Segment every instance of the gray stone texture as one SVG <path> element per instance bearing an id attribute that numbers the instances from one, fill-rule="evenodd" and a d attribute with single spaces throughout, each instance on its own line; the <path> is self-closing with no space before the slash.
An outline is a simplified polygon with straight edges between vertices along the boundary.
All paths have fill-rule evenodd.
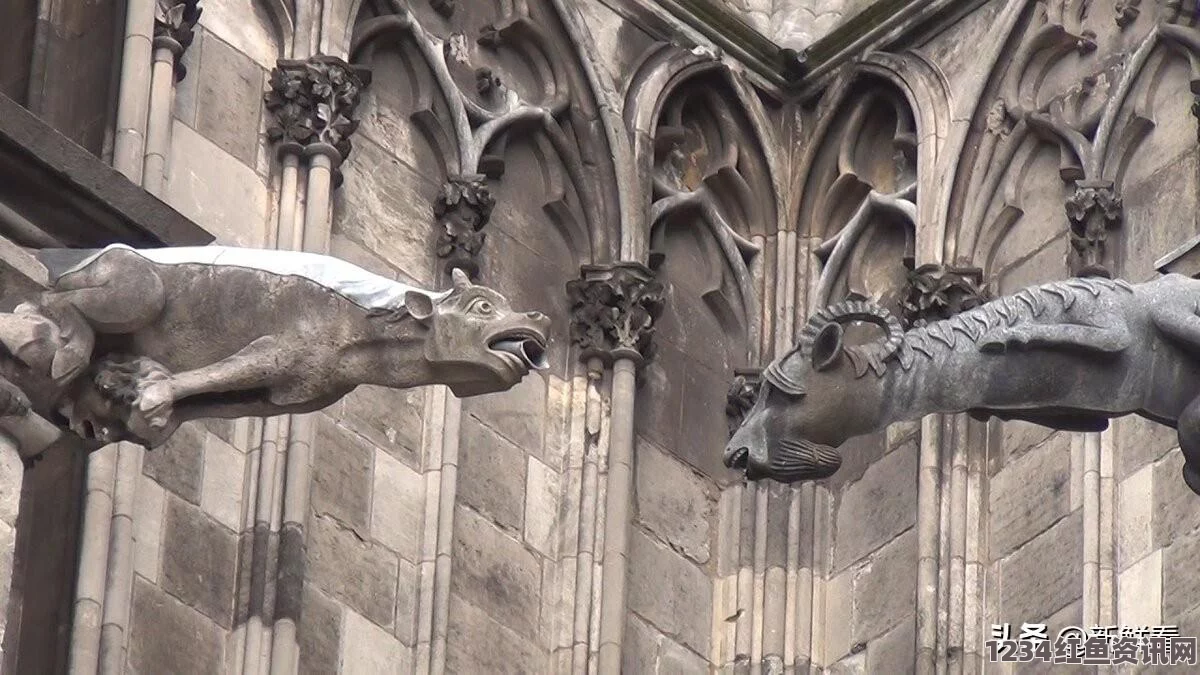
<path id="1" fill-rule="evenodd" d="M 446 663 L 446 672 L 465 673 L 472 672 L 502 675 L 515 675 L 540 671 L 543 667 L 545 655 L 532 640 L 512 629 L 504 614 L 494 616 L 468 602 L 456 593 L 450 595 Z"/>
<path id="2" fill-rule="evenodd" d="M 525 454 L 522 449 L 502 437 L 478 420 L 465 414 L 461 423 L 462 434 L 459 446 L 459 475 L 458 498 L 506 529 L 520 531 L 523 522 L 526 476 Z"/>
<path id="3" fill-rule="evenodd" d="M 1059 432 L 1024 454 L 1010 461 L 989 483 L 989 524 L 991 535 L 989 547 L 994 560 L 1005 557 L 1014 549 L 1039 534 L 1070 511 L 1071 458 L 1070 435 Z"/>
<path id="4" fill-rule="evenodd" d="M 473 510 L 460 506 L 455 510 L 455 533 L 453 546 L 454 568 L 451 584 L 453 591 L 516 633 L 532 638 L 538 631 L 542 573 L 539 558 L 510 536 Z"/>
<path id="5" fill-rule="evenodd" d="M 665 635 L 669 635 L 697 653 L 706 654 L 710 643 L 712 586 L 702 569 L 641 531 L 635 528 L 630 539 L 629 569 L 653 571 L 645 574 L 631 573 L 628 580 L 629 609 Z"/>
<path id="6" fill-rule="evenodd" d="M 180 498 L 197 505 L 200 503 L 204 454 L 205 429 L 199 423 L 186 423 L 161 447 L 146 453 L 143 463 L 143 473 Z"/>
<path id="7" fill-rule="evenodd" d="M 315 417 L 317 429 L 316 440 L 313 451 L 313 470 L 311 499 L 314 511 L 337 519 L 346 526 L 354 529 L 361 537 L 365 537 L 369 526 L 374 448 L 353 432 L 340 427 L 323 414 Z"/>
<path id="8" fill-rule="evenodd" d="M 547 399 L 547 388 L 545 379 L 537 374 L 531 374 L 510 390 L 490 396 L 465 399 L 463 403 L 463 412 L 469 414 L 527 453 L 550 461 L 542 451 Z"/>
<path id="9" fill-rule="evenodd" d="M 201 510 L 178 499 L 168 496 L 164 527 L 162 573 L 161 586 L 167 591 L 227 629 L 232 627 L 234 604 L 237 587 L 238 561 L 238 536 L 213 520 Z"/>
<path id="10" fill-rule="evenodd" d="M 710 542 L 716 506 L 716 499 L 712 484 L 689 467 L 672 458 L 649 442 L 639 441 L 635 450 L 636 496 L 637 520 L 650 532 L 676 550 L 702 566 L 710 560 Z"/>
<path id="11" fill-rule="evenodd" d="M 1151 527 L 1153 534 L 1153 544 L 1155 548 L 1168 546 L 1180 537 L 1193 531 L 1200 527 L 1200 501 L 1181 479 L 1181 472 L 1184 464 L 1182 455 L 1178 452 L 1172 452 L 1155 464 L 1153 470 L 1153 511 Z"/>
<path id="12" fill-rule="evenodd" d="M 298 629 L 298 639 L 300 652 L 299 671 L 302 675 L 322 675 L 337 672 L 339 660 L 342 625 L 342 609 L 338 603 L 330 599 L 310 584 L 305 584 L 303 596 L 303 619 Z"/>
<path id="13" fill-rule="evenodd" d="M 204 36 L 200 51 L 200 68 L 190 75 L 197 79 L 195 128 L 215 144 L 248 166 L 255 167 L 257 159 L 262 95 L 266 80 L 266 73 L 263 68 L 219 38 L 209 33 Z"/>
<path id="14" fill-rule="evenodd" d="M 129 649 L 129 666 L 136 673 L 177 673 L 181 675 L 208 675 L 222 671 L 223 631 L 205 616 L 149 583 L 137 577 L 134 581 Z"/>
<path id="15" fill-rule="evenodd" d="M 426 391 L 419 389 L 399 390 L 367 385 L 358 388 L 346 396 L 341 403 L 331 408 L 341 424 L 369 440 L 374 445 L 383 449 L 415 469 L 421 469 L 420 452 Z"/>
<path id="16" fill-rule="evenodd" d="M 846 486 L 838 497 L 836 507 L 833 564 L 834 572 L 838 571 L 855 562 L 913 525 L 915 521 L 918 447 L 914 444 L 906 444 L 870 465 L 861 479 Z"/>
<path id="17" fill-rule="evenodd" d="M 332 518 L 316 515 L 310 518 L 307 545 L 308 579 L 320 590 L 372 621 L 385 628 L 393 625 L 395 609 L 398 564 L 396 555 L 379 545 L 364 541 Z"/>
<path id="18" fill-rule="evenodd" d="M 1049 615 L 1064 607 L 1079 594 L 1078 583 L 1082 567 L 1081 533 L 1082 515 L 1077 510 L 1013 552 L 1000 566 L 1000 620 L 1019 623 L 1028 617 Z"/>

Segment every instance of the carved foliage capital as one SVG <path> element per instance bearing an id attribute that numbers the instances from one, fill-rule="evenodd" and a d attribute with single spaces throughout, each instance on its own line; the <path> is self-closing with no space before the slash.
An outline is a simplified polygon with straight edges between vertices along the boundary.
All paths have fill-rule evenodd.
<path id="1" fill-rule="evenodd" d="M 740 426 L 755 402 L 760 387 L 762 369 L 756 368 L 752 369 L 737 369 L 727 394 L 726 414 L 730 438 Z"/>
<path id="2" fill-rule="evenodd" d="M 955 267 L 942 264 L 926 264 L 909 271 L 907 295 L 901 301 L 902 319 L 908 327 L 920 327 L 932 322 L 946 319 L 987 302 L 989 298 L 983 286 L 983 271 L 978 268 Z"/>
<path id="3" fill-rule="evenodd" d="M 1078 276 L 1100 276 L 1111 277 L 1111 263 L 1106 256 L 1106 243 L 1108 231 L 1119 226 L 1123 218 L 1123 202 L 1110 181 L 1078 181 L 1075 191 L 1065 202 L 1065 210 L 1071 225 L 1071 240 L 1076 258 L 1073 262 L 1073 271 Z"/>
<path id="4" fill-rule="evenodd" d="M 663 312 L 665 289 L 663 284 L 655 279 L 652 270 L 638 263 L 625 262 L 601 266 L 584 266 L 581 278 L 567 283 L 567 291 L 571 304 L 573 342 L 583 349 L 582 358 L 597 356 L 605 359 L 630 358 L 640 361 L 652 357 L 652 337 L 655 325 Z"/>
<path id="5" fill-rule="evenodd" d="M 174 54 L 176 79 L 181 81 L 186 75 L 186 67 L 179 61 L 181 56 L 194 40 L 194 30 L 203 10 L 199 6 L 199 0 L 155 0 L 154 38 L 155 47 L 168 47 Z"/>
<path id="6" fill-rule="evenodd" d="M 315 56 L 305 60 L 280 60 L 271 73 L 270 88 L 265 97 L 266 107 L 272 113 L 267 132 L 272 141 L 296 143 L 302 146 L 323 143 L 335 148 L 343 161 L 349 156 L 351 149 L 350 137 L 360 124 L 354 117 L 363 90 L 370 81 L 370 72 L 364 68 L 350 65 L 336 57 Z"/>
<path id="7" fill-rule="evenodd" d="M 451 177 L 443 186 L 434 202 L 434 212 L 440 222 L 440 229 L 436 245 L 436 254 L 447 261 L 446 268 L 447 274 L 454 269 L 461 269 L 472 278 L 476 278 L 479 272 L 478 257 L 485 241 L 485 234 L 482 230 L 489 221 L 495 205 L 495 199 L 488 186 L 485 175 L 477 174 Z"/>

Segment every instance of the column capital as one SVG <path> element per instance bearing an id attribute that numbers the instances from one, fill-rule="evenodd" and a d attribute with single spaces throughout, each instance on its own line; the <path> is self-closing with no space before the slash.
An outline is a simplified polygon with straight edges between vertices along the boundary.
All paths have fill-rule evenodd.
<path id="1" fill-rule="evenodd" d="M 655 277 L 654 272 L 644 265 L 636 262 L 619 262 L 605 265 L 584 265 L 581 269 L 581 278 L 567 283 L 566 289 L 571 303 L 572 341 L 582 349 L 581 359 L 597 356 L 610 363 L 618 359 L 628 359 L 640 364 L 653 356 L 652 338 L 655 324 L 662 314 L 665 302 L 665 287 Z"/>
<path id="2" fill-rule="evenodd" d="M 455 269 L 461 269 L 473 280 L 478 277 L 479 269 L 478 257 L 484 244 L 486 235 L 482 230 L 489 221 L 496 202 L 488 186 L 486 176 L 479 173 L 449 177 L 434 201 L 434 212 L 441 226 L 436 245 L 436 255 L 446 260 L 445 271 L 448 275 Z"/>
<path id="3" fill-rule="evenodd" d="M 900 307 L 905 327 L 920 327 L 932 322 L 949 318 L 959 313 L 973 308 L 986 302 L 989 298 L 983 283 L 983 270 L 979 268 L 954 266 L 937 263 L 931 263 L 908 270 L 907 293 L 901 300 Z"/>
<path id="4" fill-rule="evenodd" d="M 267 129 L 268 137 L 274 142 L 299 150 L 314 144 L 325 144 L 334 147 L 343 162 L 352 150 L 350 137 L 360 124 L 354 115 L 363 91 L 370 81 L 370 71 L 363 67 L 349 64 L 337 57 L 318 55 L 302 60 L 280 59 L 271 74 L 268 90 L 264 96 L 267 110 L 271 113 Z"/>
<path id="5" fill-rule="evenodd" d="M 194 30 L 203 10 L 199 6 L 199 0 L 155 0 L 155 14 L 153 47 L 158 48 L 168 48 L 174 56 L 175 81 L 182 81 L 186 75 L 186 68 L 181 62 L 182 55 L 191 44 L 194 38 Z"/>
<path id="6" fill-rule="evenodd" d="M 1106 243 L 1108 231 L 1119 227 L 1123 219 L 1123 203 L 1112 181 L 1090 181 L 1080 180 L 1075 183 L 1075 191 L 1066 201 L 1064 206 L 1071 226 L 1070 237 L 1073 253 L 1070 259 L 1072 273 L 1076 276 L 1098 276 L 1112 278 L 1114 263 L 1108 252 Z"/>

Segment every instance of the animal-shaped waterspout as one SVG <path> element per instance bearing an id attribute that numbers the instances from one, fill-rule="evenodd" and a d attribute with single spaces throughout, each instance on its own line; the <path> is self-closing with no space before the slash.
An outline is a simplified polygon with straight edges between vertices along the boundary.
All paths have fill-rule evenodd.
<path id="1" fill-rule="evenodd" d="M 539 312 L 514 312 L 503 295 L 456 272 L 450 291 L 430 292 L 374 274 L 336 258 L 309 253 L 216 246 L 136 250 L 119 245 L 96 251 L 49 249 L 38 254 L 50 274 L 50 290 L 0 317 L 0 342 L 18 367 L 5 370 L 14 389 L 24 390 L 33 383 L 52 388 L 52 414 L 60 424 L 82 437 L 104 443 L 127 439 L 150 447 L 162 444 L 183 421 L 208 417 L 228 418 L 310 412 L 326 407 L 363 383 L 399 388 L 444 384 L 461 397 L 504 391 L 519 382 L 531 369 L 545 367 L 549 319 Z"/>
<path id="2" fill-rule="evenodd" d="M 837 472 L 842 460 L 836 448 L 848 439 L 880 430 L 893 422 L 917 419 L 927 414 L 966 412 L 979 419 L 1022 420 L 1061 430 L 1101 431 L 1111 418 L 1133 414 L 1176 428 L 1185 459 L 1184 480 L 1200 495 L 1200 280 L 1169 274 L 1141 285 L 1099 278 L 1078 278 L 1029 288 L 942 321 L 906 332 L 889 312 L 870 302 L 850 301 L 817 312 L 808 323 L 796 347 L 766 367 L 757 400 L 725 449 L 726 466 L 742 469 L 750 479 L 769 478 L 784 482 L 826 478 Z M 862 321 L 880 327 L 884 337 L 861 345 L 846 344 L 844 326 Z"/>

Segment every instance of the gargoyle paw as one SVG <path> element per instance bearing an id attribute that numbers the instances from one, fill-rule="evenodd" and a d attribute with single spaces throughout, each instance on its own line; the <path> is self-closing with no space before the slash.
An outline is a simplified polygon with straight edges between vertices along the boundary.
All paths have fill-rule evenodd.
<path id="1" fill-rule="evenodd" d="M 135 405 L 149 426 L 153 428 L 161 428 L 166 426 L 172 413 L 173 397 L 169 383 L 165 381 L 156 381 L 145 387 L 140 393 Z"/>

